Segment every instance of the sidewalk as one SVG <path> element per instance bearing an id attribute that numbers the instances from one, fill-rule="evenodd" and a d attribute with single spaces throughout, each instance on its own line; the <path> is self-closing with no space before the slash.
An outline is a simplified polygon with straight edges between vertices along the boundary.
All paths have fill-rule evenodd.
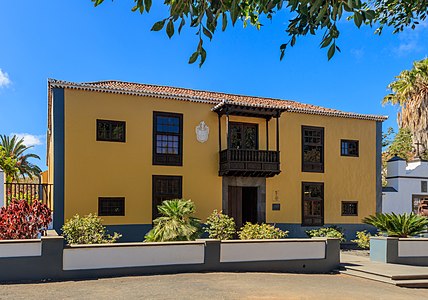
<path id="1" fill-rule="evenodd" d="M 428 288 L 428 269 L 427 267 L 380 263 L 381 262 L 372 262 L 369 257 L 359 256 L 342 252 L 341 253 L 341 265 L 343 270 L 339 271 L 343 274 L 374 280 L 396 285 L 402 287 L 423 287 Z"/>

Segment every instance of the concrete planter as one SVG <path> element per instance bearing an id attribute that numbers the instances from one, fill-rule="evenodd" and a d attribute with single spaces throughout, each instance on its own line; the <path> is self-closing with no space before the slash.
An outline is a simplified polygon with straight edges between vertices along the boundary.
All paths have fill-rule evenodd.
<path id="1" fill-rule="evenodd" d="M 389 263 L 424 266 L 428 266 L 428 238 L 405 238 L 383 237 L 372 237 L 370 240 L 370 260 L 375 261 Z"/>
<path id="2" fill-rule="evenodd" d="M 312 239 L 249 240 L 245 241 L 224 241 L 207 239 L 188 242 L 145 243 L 125 243 L 94 245 L 80 245 L 64 246 L 63 238 L 59 236 L 50 236 L 35 242 L 41 245 L 41 254 L 37 257 L 0 257 L 0 281 L 40 280 L 45 279 L 57 280 L 122 276 L 134 275 L 194 272 L 224 272 L 228 271 L 241 272 L 282 272 L 305 273 L 327 273 L 339 267 L 339 240 L 326 238 Z"/>

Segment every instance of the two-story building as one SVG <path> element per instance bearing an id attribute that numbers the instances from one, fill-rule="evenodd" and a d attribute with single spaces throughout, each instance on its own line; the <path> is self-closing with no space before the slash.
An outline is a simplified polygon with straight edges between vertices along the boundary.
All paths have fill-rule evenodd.
<path id="1" fill-rule="evenodd" d="M 163 200 L 175 198 L 191 199 L 196 205 L 196 216 L 204 220 L 215 208 L 233 216 L 239 226 L 246 222 L 268 222 L 290 231 L 290 236 L 305 236 L 304 230 L 325 225 L 337 225 L 345 229 L 348 238 L 353 238 L 355 231 L 365 228 L 360 219 L 381 209 L 381 154 L 382 122 L 386 117 L 345 112 L 292 101 L 116 81 L 76 83 L 51 79 L 48 83 L 48 159 L 49 181 L 54 184 L 54 228 L 59 230 L 66 220 L 77 214 L 98 213 L 109 228 L 123 234 L 123 240 L 142 240 L 157 215 L 157 207 Z"/>

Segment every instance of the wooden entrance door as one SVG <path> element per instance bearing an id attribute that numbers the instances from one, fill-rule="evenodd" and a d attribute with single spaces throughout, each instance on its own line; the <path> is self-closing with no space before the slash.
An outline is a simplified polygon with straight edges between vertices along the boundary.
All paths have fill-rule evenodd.
<path id="1" fill-rule="evenodd" d="M 258 211 L 257 207 L 258 201 L 258 187 L 250 187 L 228 186 L 228 215 L 234 218 L 237 228 L 240 229 L 245 222 L 258 223 Z"/>
<path id="2" fill-rule="evenodd" d="M 242 225 L 242 187 L 234 186 L 229 186 L 228 191 L 228 215 L 234 218 L 237 228 L 238 230 Z"/>

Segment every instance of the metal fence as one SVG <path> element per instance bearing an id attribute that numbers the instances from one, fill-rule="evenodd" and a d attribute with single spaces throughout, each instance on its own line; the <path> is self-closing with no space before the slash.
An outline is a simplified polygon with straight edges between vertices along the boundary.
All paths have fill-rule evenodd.
<path id="1" fill-rule="evenodd" d="M 51 209 L 53 209 L 53 203 L 52 199 L 53 191 L 53 184 L 21 183 L 5 183 L 5 197 L 6 195 L 5 203 L 6 207 L 13 199 L 21 200 L 24 199 L 30 202 L 36 200 L 38 200 L 45 204 Z"/>

